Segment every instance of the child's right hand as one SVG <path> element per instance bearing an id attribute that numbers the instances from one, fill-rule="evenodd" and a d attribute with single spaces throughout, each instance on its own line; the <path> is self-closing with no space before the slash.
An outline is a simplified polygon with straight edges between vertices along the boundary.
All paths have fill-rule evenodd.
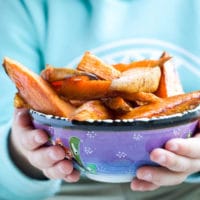
<path id="1" fill-rule="evenodd" d="M 48 137 L 47 133 L 42 130 L 36 129 L 33 128 L 30 117 L 26 109 L 16 109 L 13 123 L 11 136 L 10 140 L 10 144 L 11 156 L 18 167 L 27 175 L 33 178 L 44 178 L 43 173 L 47 178 L 54 179 L 62 179 L 68 182 L 74 182 L 78 181 L 80 177 L 80 173 L 74 169 L 71 161 L 65 159 L 65 153 L 63 149 L 59 146 L 53 146 L 47 147 L 43 145 L 48 141 Z"/>

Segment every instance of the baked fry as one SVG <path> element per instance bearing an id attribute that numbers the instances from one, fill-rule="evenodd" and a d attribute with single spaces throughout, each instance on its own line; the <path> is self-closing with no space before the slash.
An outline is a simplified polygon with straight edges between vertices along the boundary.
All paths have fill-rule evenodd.
<path id="1" fill-rule="evenodd" d="M 74 114 L 69 118 L 72 120 L 82 121 L 91 120 L 97 120 L 112 119 L 112 116 L 110 112 L 103 104 L 100 100 L 94 100 L 92 101 L 88 101 L 81 106 L 75 110 Z"/>
<path id="2" fill-rule="evenodd" d="M 28 103 L 24 101 L 24 100 L 20 95 L 19 93 L 16 93 L 14 97 L 14 107 L 17 108 L 25 108 L 30 109 L 31 108 L 29 104 L 28 106 Z"/>
<path id="3" fill-rule="evenodd" d="M 97 77 L 94 77 L 96 76 L 90 73 L 81 71 L 75 69 L 63 68 L 65 67 L 61 68 L 56 68 L 52 66 L 48 65 L 47 66 L 43 71 L 42 71 L 40 75 L 41 75 L 41 77 L 49 82 L 57 81 L 60 80 L 71 77 L 75 76 L 79 76 L 81 75 L 90 77 L 92 79 L 97 79 Z"/>
<path id="4" fill-rule="evenodd" d="M 107 107 L 112 110 L 116 113 L 120 113 L 119 114 L 130 112 L 133 109 L 123 98 L 118 96 L 119 97 L 115 97 L 111 98 L 112 97 L 101 99 L 102 101 L 106 106 Z"/>
<path id="5" fill-rule="evenodd" d="M 190 93 L 177 95 L 166 98 L 165 98 L 160 102 L 153 103 L 146 105 L 140 106 L 125 114 L 120 116 L 117 116 L 121 119 L 129 119 L 148 118 L 155 117 L 165 115 L 173 114 L 185 111 L 189 109 L 190 107 L 194 107 L 200 104 L 200 91 L 195 91 Z"/>
<path id="6" fill-rule="evenodd" d="M 83 57 L 79 64 L 78 63 L 77 69 L 80 70 L 92 73 L 93 74 L 94 74 L 100 78 L 104 80 L 111 80 L 120 77 L 121 73 L 111 65 L 109 65 L 105 63 L 101 60 L 95 56 L 90 53 L 91 52 L 86 52 Z"/>
<path id="7" fill-rule="evenodd" d="M 9 58 L 5 58 L 3 64 L 5 70 L 8 75 L 15 84 L 21 97 L 30 105 L 30 107 L 38 111 L 43 112 L 47 114 L 57 115 L 58 116 L 69 117 L 74 110 L 74 107 L 68 103 L 59 98 L 55 91 L 51 88 L 49 84 L 38 75 L 31 71 L 27 68 L 21 64 Z"/>
<path id="8" fill-rule="evenodd" d="M 58 81 L 52 82 L 52 86 L 57 93 L 62 96 L 66 99 L 79 100 L 89 100 L 96 99 L 100 98 L 105 97 L 109 90 L 111 82 L 107 80 L 88 80 L 90 79 L 86 76 L 77 76 L 68 78 Z"/>
<path id="9" fill-rule="evenodd" d="M 123 72 L 120 78 L 114 79 L 112 81 L 110 89 L 114 91 L 125 92 L 129 93 L 144 92 L 152 92 L 152 93 L 156 91 L 158 87 L 160 81 L 161 73 L 160 67 L 153 67 L 155 68 L 147 67 L 137 67 L 139 68 L 134 68 L 130 70 Z"/>
<path id="10" fill-rule="evenodd" d="M 165 57 L 162 57 L 158 60 L 149 60 L 135 61 L 128 64 L 119 63 L 114 65 L 113 65 L 115 69 L 116 69 L 121 72 L 123 72 L 134 68 L 143 67 L 141 68 L 146 67 L 155 67 L 163 65 L 166 61 L 168 61 L 171 57 L 166 55 Z"/>
<path id="11" fill-rule="evenodd" d="M 163 100 L 152 93 L 140 92 L 130 93 L 126 93 L 120 92 L 122 93 L 118 93 L 121 97 L 127 100 L 132 101 L 139 101 L 145 103 L 145 104 L 158 102 L 162 101 Z"/>
<path id="12" fill-rule="evenodd" d="M 21 64 L 9 58 L 5 58 L 3 64 L 4 69 L 16 86 L 18 92 L 15 96 L 13 105 L 17 108 L 30 108 L 43 113 L 48 114 L 65 117 L 71 120 L 85 121 L 90 119 L 94 120 L 115 119 L 128 119 L 149 118 L 180 113 L 200 105 L 200 91 L 196 91 L 184 94 L 182 86 L 171 58 L 165 51 L 158 60 L 145 60 L 129 63 L 131 64 L 118 64 L 113 66 L 106 64 L 98 58 L 89 52 L 86 52 L 76 69 L 56 68 L 49 66 L 41 72 L 41 76 L 37 75 Z"/>
<path id="13" fill-rule="evenodd" d="M 158 89 L 155 93 L 158 96 L 164 98 L 184 93 L 182 85 L 180 81 L 179 77 L 172 59 L 171 59 L 166 62 L 160 64 L 161 68 L 161 77 Z M 165 52 L 164 52 L 161 57 L 161 59 L 166 57 L 167 58 L 170 56 Z"/>

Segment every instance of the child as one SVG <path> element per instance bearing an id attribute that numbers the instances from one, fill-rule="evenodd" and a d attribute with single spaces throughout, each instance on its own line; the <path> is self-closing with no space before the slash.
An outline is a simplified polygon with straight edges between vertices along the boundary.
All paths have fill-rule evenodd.
<path id="1" fill-rule="evenodd" d="M 155 57 L 165 50 L 177 58 L 177 63 L 185 91 L 199 90 L 200 80 L 199 60 L 198 55 L 200 48 L 199 34 L 200 30 L 199 22 L 200 18 L 199 10 L 200 4 L 198 0 L 162 0 L 158 1 L 152 0 L 103 0 L 99 1 L 91 0 L 58 0 L 30 1 L 26 0 L 16 1 L 9 0 L 5 1 L 0 0 L 1 5 L 0 34 L 0 60 L 7 56 L 19 61 L 39 74 L 47 63 L 57 66 L 67 66 L 72 67 L 76 65 L 81 55 L 88 49 L 100 57 L 116 61 L 127 61 L 132 57 L 136 58 Z M 156 149 L 151 152 L 151 159 L 163 167 L 154 167 L 146 166 L 139 169 L 136 176 L 130 184 L 110 184 L 94 182 L 81 177 L 78 171 L 74 170 L 71 162 L 64 159 L 64 153 L 61 147 L 42 147 L 48 138 L 44 131 L 33 129 L 26 109 L 13 110 L 13 97 L 16 91 L 14 86 L 1 67 L 0 80 L 0 106 L 2 113 L 0 120 L 1 143 L 0 148 L 0 199 L 44 199 L 53 195 L 57 198 L 82 199 L 159 199 L 162 195 L 162 199 L 172 199 L 176 198 L 185 199 L 198 199 L 200 177 L 198 173 L 200 169 L 200 134 L 196 134 L 195 137 L 186 140 L 176 139 L 167 142 L 165 149 Z M 61 186 L 61 179 L 68 183 L 64 184 L 58 197 L 56 196 Z"/>

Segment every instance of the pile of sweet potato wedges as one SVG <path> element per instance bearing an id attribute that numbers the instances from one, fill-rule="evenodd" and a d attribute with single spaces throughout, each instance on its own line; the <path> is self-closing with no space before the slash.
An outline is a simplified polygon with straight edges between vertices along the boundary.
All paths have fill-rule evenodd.
<path id="1" fill-rule="evenodd" d="M 200 91 L 195 91 L 188 93 L 184 93 L 182 86 L 171 56 L 165 52 L 156 60 L 144 60 L 134 61 L 127 63 L 108 64 L 90 52 L 85 52 L 82 58 L 75 69 L 70 69 L 66 67 L 56 67 L 47 65 L 40 75 L 35 73 L 16 61 L 9 58 L 5 57 L 3 62 L 3 66 L 6 72 L 15 85 L 18 91 L 15 96 L 14 101 L 14 105 L 18 108 L 27 107 L 43 113 L 64 117 L 73 120 L 85 121 L 86 120 L 125 119 L 149 118 L 178 113 L 195 107 L 200 104 Z"/>

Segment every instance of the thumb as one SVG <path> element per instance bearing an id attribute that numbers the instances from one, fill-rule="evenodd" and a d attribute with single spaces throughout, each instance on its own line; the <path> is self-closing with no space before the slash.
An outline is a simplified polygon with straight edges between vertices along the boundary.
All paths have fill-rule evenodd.
<path id="1" fill-rule="evenodd" d="M 26 128 L 24 127 L 28 127 L 32 126 L 31 118 L 29 114 L 28 109 L 24 108 L 19 108 L 21 109 L 15 109 L 14 116 L 14 125 L 18 127 L 18 126 L 22 127 Z"/>

